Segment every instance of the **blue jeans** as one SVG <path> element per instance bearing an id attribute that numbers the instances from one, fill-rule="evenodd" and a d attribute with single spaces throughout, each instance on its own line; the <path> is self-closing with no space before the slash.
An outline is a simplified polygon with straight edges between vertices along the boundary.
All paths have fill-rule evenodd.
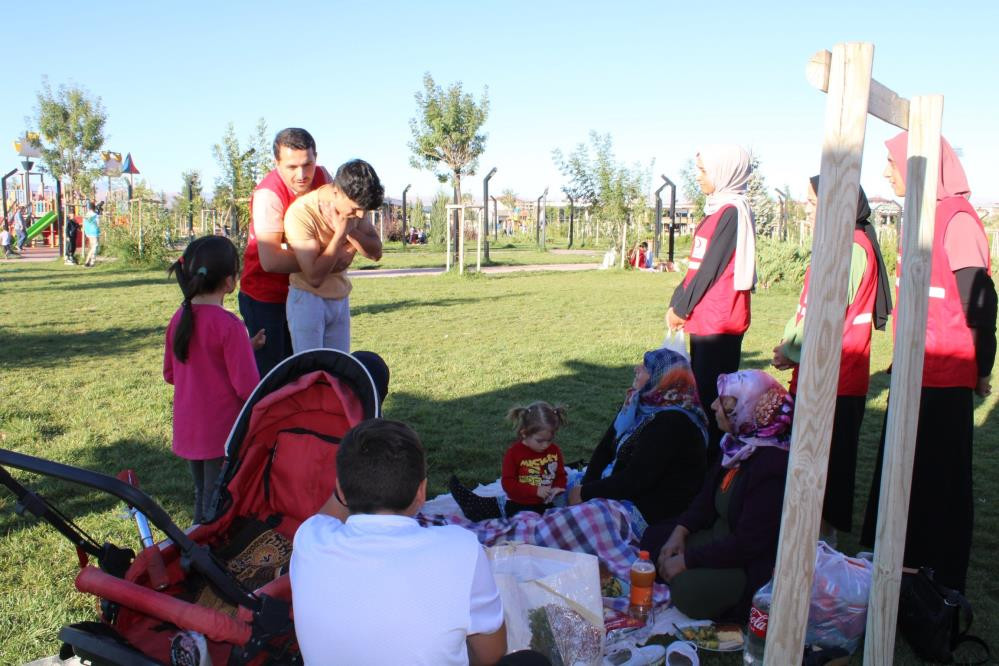
<path id="1" fill-rule="evenodd" d="M 269 303 L 256 300 L 241 291 L 238 296 L 239 309 L 250 336 L 254 335 L 261 329 L 266 330 L 266 343 L 262 348 L 253 352 L 261 379 L 276 365 L 292 354 L 291 338 L 288 332 L 285 303 Z"/>

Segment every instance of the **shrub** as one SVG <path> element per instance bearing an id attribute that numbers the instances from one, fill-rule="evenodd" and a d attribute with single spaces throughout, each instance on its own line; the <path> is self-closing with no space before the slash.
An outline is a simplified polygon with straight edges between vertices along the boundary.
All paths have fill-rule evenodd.
<path id="1" fill-rule="evenodd" d="M 176 252 L 173 246 L 173 242 L 187 239 L 172 238 L 173 231 L 169 214 L 166 210 L 160 209 L 154 213 L 144 214 L 141 227 L 141 252 L 140 248 L 140 228 L 139 223 L 110 225 L 106 230 L 102 230 L 108 253 L 127 263 L 154 266 L 165 266 L 175 258 Z"/>
<path id="2" fill-rule="evenodd" d="M 777 285 L 785 286 L 791 288 L 800 287 L 803 282 L 805 273 L 810 261 L 810 250 L 806 247 L 791 243 L 772 240 L 759 235 L 756 239 L 756 259 L 758 287 L 762 289 L 769 289 Z"/>

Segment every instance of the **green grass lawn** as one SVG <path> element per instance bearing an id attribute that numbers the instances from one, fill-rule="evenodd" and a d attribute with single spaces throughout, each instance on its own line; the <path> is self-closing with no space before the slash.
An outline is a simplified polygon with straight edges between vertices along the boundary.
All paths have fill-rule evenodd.
<path id="1" fill-rule="evenodd" d="M 614 270 L 571 273 L 528 273 L 460 278 L 454 276 L 356 280 L 352 300 L 354 348 L 379 350 L 392 368 L 391 390 L 385 405 L 386 415 L 412 423 L 429 449 L 431 493 L 441 492 L 452 472 L 468 483 L 495 480 L 512 431 L 503 417 L 509 407 L 540 398 L 569 405 L 569 423 L 557 437 L 568 459 L 585 458 L 615 414 L 641 353 L 663 340 L 663 308 L 679 276 Z M 136 470 L 144 488 L 182 525 L 190 520 L 191 485 L 185 464 L 170 453 L 171 389 L 161 378 L 164 329 L 181 296 L 162 270 L 133 269 L 110 262 L 91 270 L 54 263 L 3 262 L 0 273 L 0 446 L 112 474 L 128 466 Z M 14 515 L 11 495 L 0 490 L 0 664 L 16 664 L 58 651 L 57 632 L 62 623 L 95 618 L 95 599 L 75 592 L 76 557 L 72 546 L 49 527 Z M 976 612 L 974 632 L 999 649 L 999 585 L 993 553 L 999 550 L 999 457 L 995 445 L 998 433 L 993 398 L 978 404 L 975 467 L 976 529 L 968 592 Z M 104 495 L 17 473 L 98 538 L 134 546 L 137 541 L 134 525 L 122 517 L 122 506 Z M 871 393 L 862 438 L 855 520 L 859 527 L 883 416 L 888 379 L 882 371 L 889 363 L 889 335 L 875 334 Z M 744 367 L 765 368 L 788 315 L 795 309 L 796 293 L 768 293 L 753 296 L 753 324 L 743 346 Z M 508 258 L 496 250 L 497 260 L 529 259 L 531 251 L 512 249 Z M 896 663 L 912 663 L 911 654 L 899 639 Z M 840 546 L 853 553 L 857 543 L 847 536 Z M 383 265 L 392 265 L 399 253 L 387 252 Z M 405 260 L 415 260 L 419 253 L 407 250 Z M 561 256 L 543 255 L 546 263 Z"/>

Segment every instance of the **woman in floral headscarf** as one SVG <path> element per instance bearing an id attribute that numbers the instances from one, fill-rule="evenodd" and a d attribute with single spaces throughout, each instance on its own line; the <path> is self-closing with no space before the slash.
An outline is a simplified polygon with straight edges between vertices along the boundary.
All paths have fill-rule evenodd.
<path id="1" fill-rule="evenodd" d="M 645 352 L 642 364 L 635 365 L 635 379 L 619 412 L 594 451 L 581 484 L 570 489 L 567 502 L 574 504 L 594 498 L 602 498 L 632 501 L 649 524 L 675 516 L 685 508 L 700 486 L 706 467 L 707 425 L 687 358 L 667 349 Z"/>
<path id="2" fill-rule="evenodd" d="M 678 609 L 692 618 L 745 621 L 753 593 L 771 577 L 776 555 L 791 432 L 793 399 L 777 380 L 760 370 L 746 370 L 717 377 L 718 397 L 712 405 L 719 426 L 726 433 L 721 440 L 721 459 L 709 474 L 698 496 L 676 520 L 647 528 L 640 547 L 656 556 L 658 577 L 670 585 L 671 599 Z"/>

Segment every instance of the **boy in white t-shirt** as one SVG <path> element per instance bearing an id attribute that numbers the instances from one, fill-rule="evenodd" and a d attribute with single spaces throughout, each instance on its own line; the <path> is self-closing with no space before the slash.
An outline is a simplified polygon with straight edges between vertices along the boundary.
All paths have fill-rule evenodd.
<path id="1" fill-rule="evenodd" d="M 507 650 L 502 604 L 487 557 L 474 534 L 458 526 L 421 527 L 414 517 L 426 500 L 426 455 L 417 435 L 409 426 L 397 421 L 374 419 L 362 423 L 344 435 L 337 454 L 337 481 L 334 493 L 318 514 L 302 523 L 295 536 L 290 570 L 297 637 L 305 664 L 496 664 Z"/>

